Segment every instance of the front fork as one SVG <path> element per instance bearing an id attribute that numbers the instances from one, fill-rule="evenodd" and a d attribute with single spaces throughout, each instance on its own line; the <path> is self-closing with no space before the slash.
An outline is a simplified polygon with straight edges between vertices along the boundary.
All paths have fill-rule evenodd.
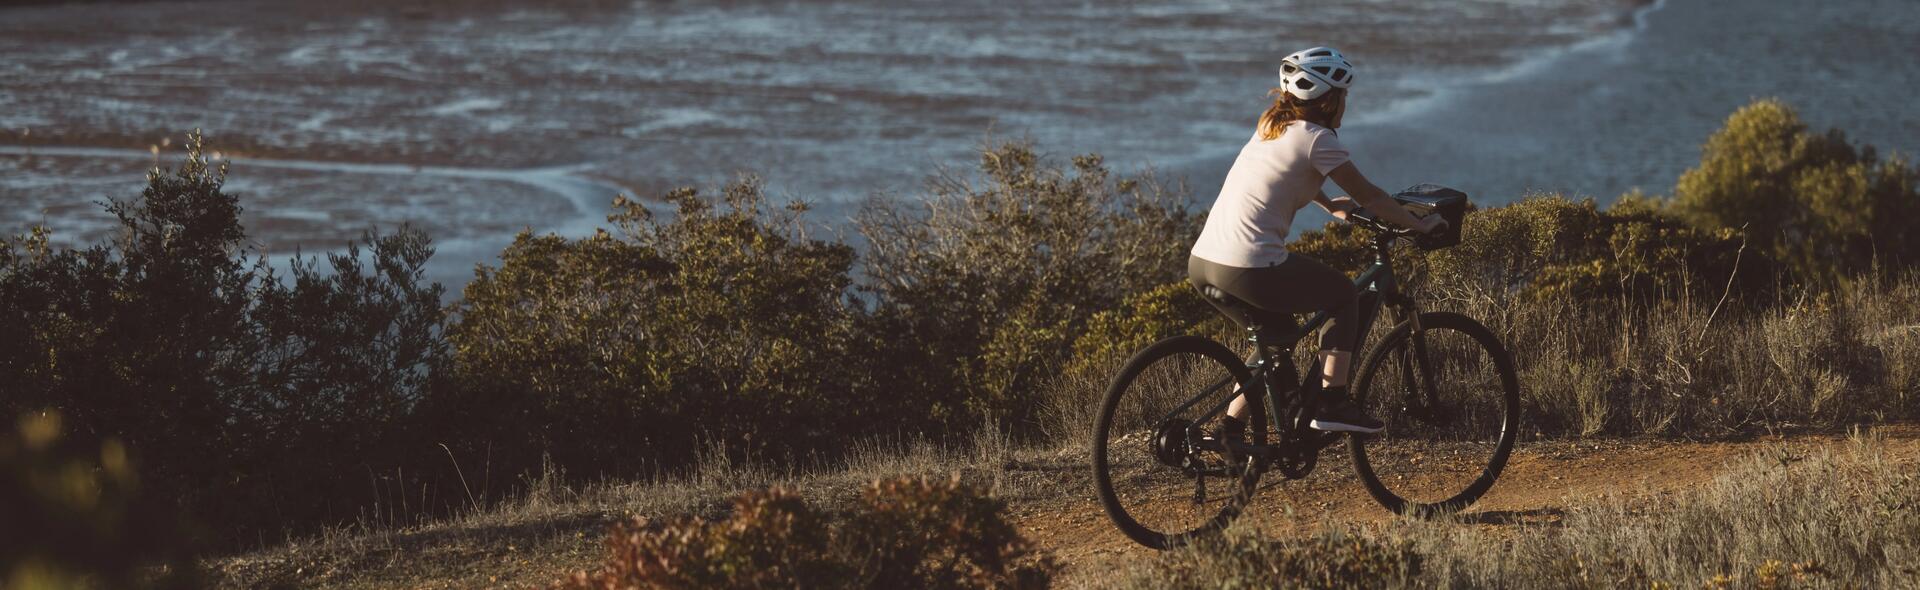
<path id="1" fill-rule="evenodd" d="M 1405 401 L 1406 409 L 1421 417 L 1435 405 L 1433 365 L 1419 309 L 1411 299 L 1400 296 L 1398 301 L 1391 302 L 1400 321 L 1409 325 L 1409 346 L 1403 349 L 1397 360 L 1401 365 L 1403 385 L 1410 398 Z"/>

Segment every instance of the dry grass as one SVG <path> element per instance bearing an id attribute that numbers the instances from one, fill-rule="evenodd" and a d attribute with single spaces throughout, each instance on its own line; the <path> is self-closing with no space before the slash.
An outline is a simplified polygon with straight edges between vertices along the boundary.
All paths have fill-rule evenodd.
<path id="1" fill-rule="evenodd" d="M 712 446 L 690 470 L 641 482 L 605 481 L 573 486 L 554 468 L 525 482 L 524 491 L 516 497 L 445 519 L 409 526 L 390 525 L 395 519 L 370 519 L 266 550 L 207 561 L 212 584 L 224 587 L 442 587 L 453 588 L 546 585 L 573 571 L 594 568 L 605 556 L 603 538 L 609 526 L 638 517 L 652 520 L 689 515 L 717 517 L 727 512 L 729 500 L 743 491 L 783 486 L 799 490 L 810 504 L 837 510 L 852 504 L 870 481 L 900 476 L 960 474 L 965 480 L 1002 496 L 1035 492 L 1002 477 L 1015 452 L 1005 434 L 986 429 L 970 444 L 942 445 L 920 440 L 873 440 L 858 445 L 840 465 L 803 470 L 734 461 L 721 445 Z"/>
<path id="2" fill-rule="evenodd" d="M 1405 588 L 1507 587 L 1588 588 L 1642 587 L 1781 588 L 1914 587 L 1920 579 L 1920 485 L 1909 463 L 1895 462 L 1883 453 L 1884 440 L 1866 433 L 1835 447 L 1774 446 L 1738 461 L 1704 487 L 1665 497 L 1617 497 L 1574 509 L 1552 523 L 1521 524 L 1491 534 L 1474 519 L 1396 520 L 1377 527 L 1329 524 L 1310 537 L 1276 541 L 1256 530 L 1236 529 L 1219 542 L 1173 552 L 1163 560 L 1134 568 L 1126 584 L 1133 588 L 1274 587 L 1342 585 Z"/>
<path id="3" fill-rule="evenodd" d="M 1471 316 L 1486 319 L 1515 352 L 1533 434 L 1548 436 L 1642 435 L 1715 437 L 1801 426 L 1838 427 L 1913 417 L 1920 388 L 1920 330 L 1914 326 L 1920 306 L 1920 276 L 1879 273 L 1865 275 L 1829 289 L 1801 291 L 1769 305 L 1722 299 L 1718 288 L 1693 288 L 1660 301 L 1580 302 L 1494 299 L 1453 305 Z"/>
<path id="4" fill-rule="evenodd" d="M 1215 587 L 1279 570 L 1304 572 L 1301 585 L 1400 575 L 1399 586 L 1484 587 L 1529 580 L 1562 587 L 1713 583 L 1730 587 L 1899 585 L 1916 583 L 1915 509 L 1920 507 L 1913 478 L 1878 458 L 1870 435 L 1836 452 L 1771 452 L 1749 460 L 1703 489 L 1661 500 L 1624 500 L 1577 508 L 1557 525 L 1521 525 L 1523 530 L 1499 535 L 1451 522 L 1405 522 L 1364 530 L 1337 523 L 1312 543 L 1266 543 L 1252 530 L 1228 538 L 1231 560 L 1184 552 L 1133 574 L 1136 587 L 1172 576 Z M 1832 427 L 1913 417 L 1920 385 L 1920 277 L 1877 275 L 1766 307 L 1719 301 L 1717 291 L 1655 303 L 1623 302 L 1584 309 L 1526 301 L 1453 303 L 1455 309 L 1484 319 L 1508 342 L 1520 366 L 1529 438 L 1644 434 L 1710 438 L 1808 426 Z M 601 561 L 606 527 L 633 517 L 720 516 L 730 496 L 779 484 L 801 490 L 808 501 L 832 510 L 848 506 L 867 482 L 896 476 L 957 474 L 1011 501 L 1031 519 L 1064 505 L 1091 502 L 1083 471 L 1086 430 L 1111 371 L 1090 367 L 1054 383 L 1046 405 L 1043 439 L 1018 443 L 1007 433 L 988 428 L 963 445 L 913 440 L 869 440 L 832 464 L 803 468 L 739 461 L 716 445 L 690 470 L 645 481 L 569 485 L 555 469 L 528 481 L 521 496 L 439 522 L 408 526 L 390 515 L 268 550 L 210 562 L 218 583 L 226 586 L 461 587 L 544 584 Z M 1216 338 L 1230 341 L 1239 335 L 1209 324 Z"/>

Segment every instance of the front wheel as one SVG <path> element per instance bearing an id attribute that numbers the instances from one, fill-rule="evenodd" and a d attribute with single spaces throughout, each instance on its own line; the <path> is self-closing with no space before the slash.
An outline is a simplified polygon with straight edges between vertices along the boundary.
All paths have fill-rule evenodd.
<path id="1" fill-rule="evenodd" d="M 1237 515 L 1260 476 L 1260 466 L 1242 449 L 1227 448 L 1213 437 L 1228 405 L 1240 389 L 1255 390 L 1248 365 L 1225 346 L 1201 336 L 1181 336 L 1159 341 L 1135 355 L 1112 381 L 1096 420 L 1092 444 L 1092 460 L 1097 492 L 1110 519 L 1130 538 L 1150 548 L 1167 549 L 1223 527 Z M 1249 396 L 1249 444 L 1265 444 L 1266 432 L 1260 395 Z"/>
<path id="2" fill-rule="evenodd" d="M 1352 390 L 1353 398 L 1369 413 L 1387 424 L 1379 434 L 1350 436 L 1349 445 L 1354 465 L 1369 494 L 1390 511 L 1422 517 L 1464 509 L 1492 487 L 1508 460 L 1519 429 L 1519 387 L 1511 356 L 1490 329 L 1467 317 L 1445 311 L 1419 314 L 1420 333 L 1413 332 L 1411 323 L 1403 323 L 1383 338 L 1366 360 Z"/>

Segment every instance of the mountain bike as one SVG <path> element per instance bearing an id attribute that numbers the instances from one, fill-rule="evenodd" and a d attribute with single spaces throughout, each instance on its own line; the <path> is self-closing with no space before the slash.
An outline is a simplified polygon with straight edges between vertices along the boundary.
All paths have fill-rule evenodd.
<path id="1" fill-rule="evenodd" d="M 1460 218 L 1451 218 L 1453 237 L 1437 239 L 1389 226 L 1361 209 L 1348 214 L 1349 221 L 1370 231 L 1375 259 L 1356 279 L 1361 309 L 1356 350 L 1363 350 L 1372 323 L 1382 308 L 1393 311 L 1396 323 L 1363 358 L 1349 393 L 1371 415 L 1387 423 L 1379 434 L 1348 434 L 1308 429 L 1321 389 L 1320 370 L 1300 372 L 1293 363 L 1294 345 L 1329 320 L 1324 312 L 1297 326 L 1292 316 L 1270 314 L 1245 328 L 1253 352 L 1248 360 L 1211 338 L 1189 335 L 1164 339 L 1136 353 L 1112 380 L 1095 422 L 1092 459 L 1098 494 L 1110 519 L 1128 536 L 1146 546 L 1163 550 L 1223 528 L 1239 514 L 1269 470 L 1290 481 L 1308 477 L 1324 450 L 1345 437 L 1354 468 L 1367 492 L 1389 511 L 1422 518 L 1463 509 L 1491 489 L 1510 456 L 1519 428 L 1519 387 L 1511 356 L 1493 332 L 1468 316 L 1442 311 L 1422 311 L 1415 300 L 1402 292 L 1394 271 L 1393 244 L 1406 239 L 1429 249 L 1457 243 Z M 1244 392 L 1249 401 L 1245 441 L 1222 441 L 1213 436 L 1232 399 Z M 1216 289 L 1202 294 L 1225 305 L 1247 305 Z"/>

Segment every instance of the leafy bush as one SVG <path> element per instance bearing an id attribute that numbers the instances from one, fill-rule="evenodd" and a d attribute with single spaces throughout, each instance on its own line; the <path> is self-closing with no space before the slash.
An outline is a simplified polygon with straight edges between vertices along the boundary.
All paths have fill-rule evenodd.
<path id="1" fill-rule="evenodd" d="M 1114 178 L 1097 155 L 1076 157 L 1068 171 L 1050 164 L 1027 144 L 1000 144 L 982 152 L 979 182 L 951 176 L 935 179 L 929 193 L 914 203 L 882 198 L 869 203 L 857 220 L 868 248 L 863 288 L 874 296 L 876 308 L 867 331 L 895 345 L 883 380 L 920 395 L 938 423 L 970 427 L 984 420 L 1030 425 L 1038 408 L 1040 387 L 1069 360 L 1075 338 L 1095 313 L 1112 309 L 1127 298 L 1183 278 L 1187 251 L 1199 229 L 1199 218 L 1187 211 L 1185 197 L 1146 178 Z"/>
<path id="2" fill-rule="evenodd" d="M 1704 146 L 1701 164 L 1682 175 L 1675 191 L 1675 208 L 1704 230 L 1743 230 L 1760 250 L 1787 265 L 1797 279 L 1829 281 L 1866 268 L 1872 262 L 1907 264 L 1920 260 L 1920 233 L 1910 221 L 1920 212 L 1920 172 L 1897 156 L 1877 162 L 1873 148 L 1855 149 L 1837 129 L 1821 134 L 1810 133 L 1792 109 L 1778 100 L 1759 100 L 1733 113 Z"/>
<path id="3" fill-rule="evenodd" d="M 841 536 L 854 556 L 863 558 L 863 586 L 878 588 L 1039 588 L 1048 586 L 1050 563 L 1040 558 L 1004 516 L 1004 504 L 956 478 L 943 481 L 905 478 L 876 481 L 865 490 L 859 508 L 848 519 Z"/>
<path id="4" fill-rule="evenodd" d="M 834 515 L 811 508 L 797 493 L 782 488 L 749 493 L 736 498 L 732 515 L 720 523 L 687 518 L 656 528 L 641 520 L 616 526 L 608 539 L 609 559 L 600 570 L 576 573 L 555 588 L 1042 588 L 1048 583 L 1051 564 L 1036 555 L 1003 516 L 1004 505 L 956 479 L 943 482 L 908 479 L 873 482 L 851 514 Z"/>
<path id="5" fill-rule="evenodd" d="M 431 409 L 476 457 L 486 452 L 511 473 L 537 466 L 542 452 L 576 473 L 605 473 L 684 465 L 707 438 L 737 444 L 736 452 L 776 450 L 798 455 L 838 442 L 866 411 L 858 370 L 868 366 L 855 349 L 853 308 L 846 299 L 854 253 L 847 245 L 805 237 L 798 207 L 770 212 L 759 183 L 748 180 L 730 185 L 718 201 L 686 188 L 665 196 L 678 211 L 663 222 L 637 202 L 619 198 L 609 219 L 615 229 L 577 240 L 522 233 L 503 254 L 499 268 L 481 268 L 456 306 L 459 318 L 449 327 L 458 384 L 440 392 Z"/>
<path id="6" fill-rule="evenodd" d="M 718 524 L 686 519 L 653 531 L 643 520 L 615 527 L 607 542 L 611 556 L 601 571 L 577 573 L 557 588 L 797 588 L 830 587 L 851 577 L 846 565 L 830 553 L 832 545 L 827 516 L 811 508 L 797 493 L 782 488 L 742 495 L 734 501 L 732 517 Z"/>
<path id="7" fill-rule="evenodd" d="M 187 157 L 178 170 L 154 170 L 141 197 L 107 204 L 121 227 L 113 241 L 80 249 L 54 248 L 44 228 L 0 243 L 0 330 L 15 336 L 0 341 L 0 413 L 17 414 L 52 407 L 64 413 L 79 432 L 123 440 L 141 467 L 141 478 L 155 497 L 175 499 L 190 513 L 218 526 L 229 540 L 283 527 L 353 515 L 365 490 L 338 475 L 379 459 L 423 389 L 439 356 L 440 287 L 421 284 L 422 268 L 431 251 L 424 235 L 406 229 L 389 236 L 368 235 L 374 266 L 367 275 L 356 249 L 332 258 L 333 275 L 321 275 L 310 261 L 295 261 L 291 285 L 282 282 L 246 240 L 237 197 L 223 191 L 226 168 L 209 166 L 198 134 L 189 137 Z"/>
<path id="8" fill-rule="evenodd" d="M 1097 365 L 1104 369 L 1158 340 L 1192 332 L 1210 320 L 1225 322 L 1188 282 L 1182 280 L 1129 296 L 1114 308 L 1096 313 L 1088 320 L 1087 327 L 1074 342 L 1073 353 L 1074 365 L 1068 368 L 1067 373 L 1079 372 L 1085 365 Z"/>
<path id="9" fill-rule="evenodd" d="M 1744 256 L 1739 236 L 1730 230 L 1710 231 L 1693 228 L 1670 214 L 1656 201 L 1637 195 L 1624 196 L 1610 208 L 1600 209 L 1592 200 L 1574 201 L 1555 195 L 1536 195 L 1508 205 L 1469 211 L 1460 245 L 1429 252 L 1398 247 L 1396 263 L 1409 280 L 1408 287 L 1424 293 L 1429 301 L 1445 305 L 1504 307 L 1521 300 L 1610 301 L 1624 296 L 1637 300 L 1671 299 L 1696 283 L 1717 288 L 1730 278 L 1742 278 L 1745 290 L 1758 291 L 1769 283 L 1760 255 Z M 1345 224 L 1331 224 L 1324 230 L 1306 232 L 1290 249 L 1359 269 L 1373 258 L 1367 232 Z M 1743 278 L 1735 266 L 1747 267 Z"/>

